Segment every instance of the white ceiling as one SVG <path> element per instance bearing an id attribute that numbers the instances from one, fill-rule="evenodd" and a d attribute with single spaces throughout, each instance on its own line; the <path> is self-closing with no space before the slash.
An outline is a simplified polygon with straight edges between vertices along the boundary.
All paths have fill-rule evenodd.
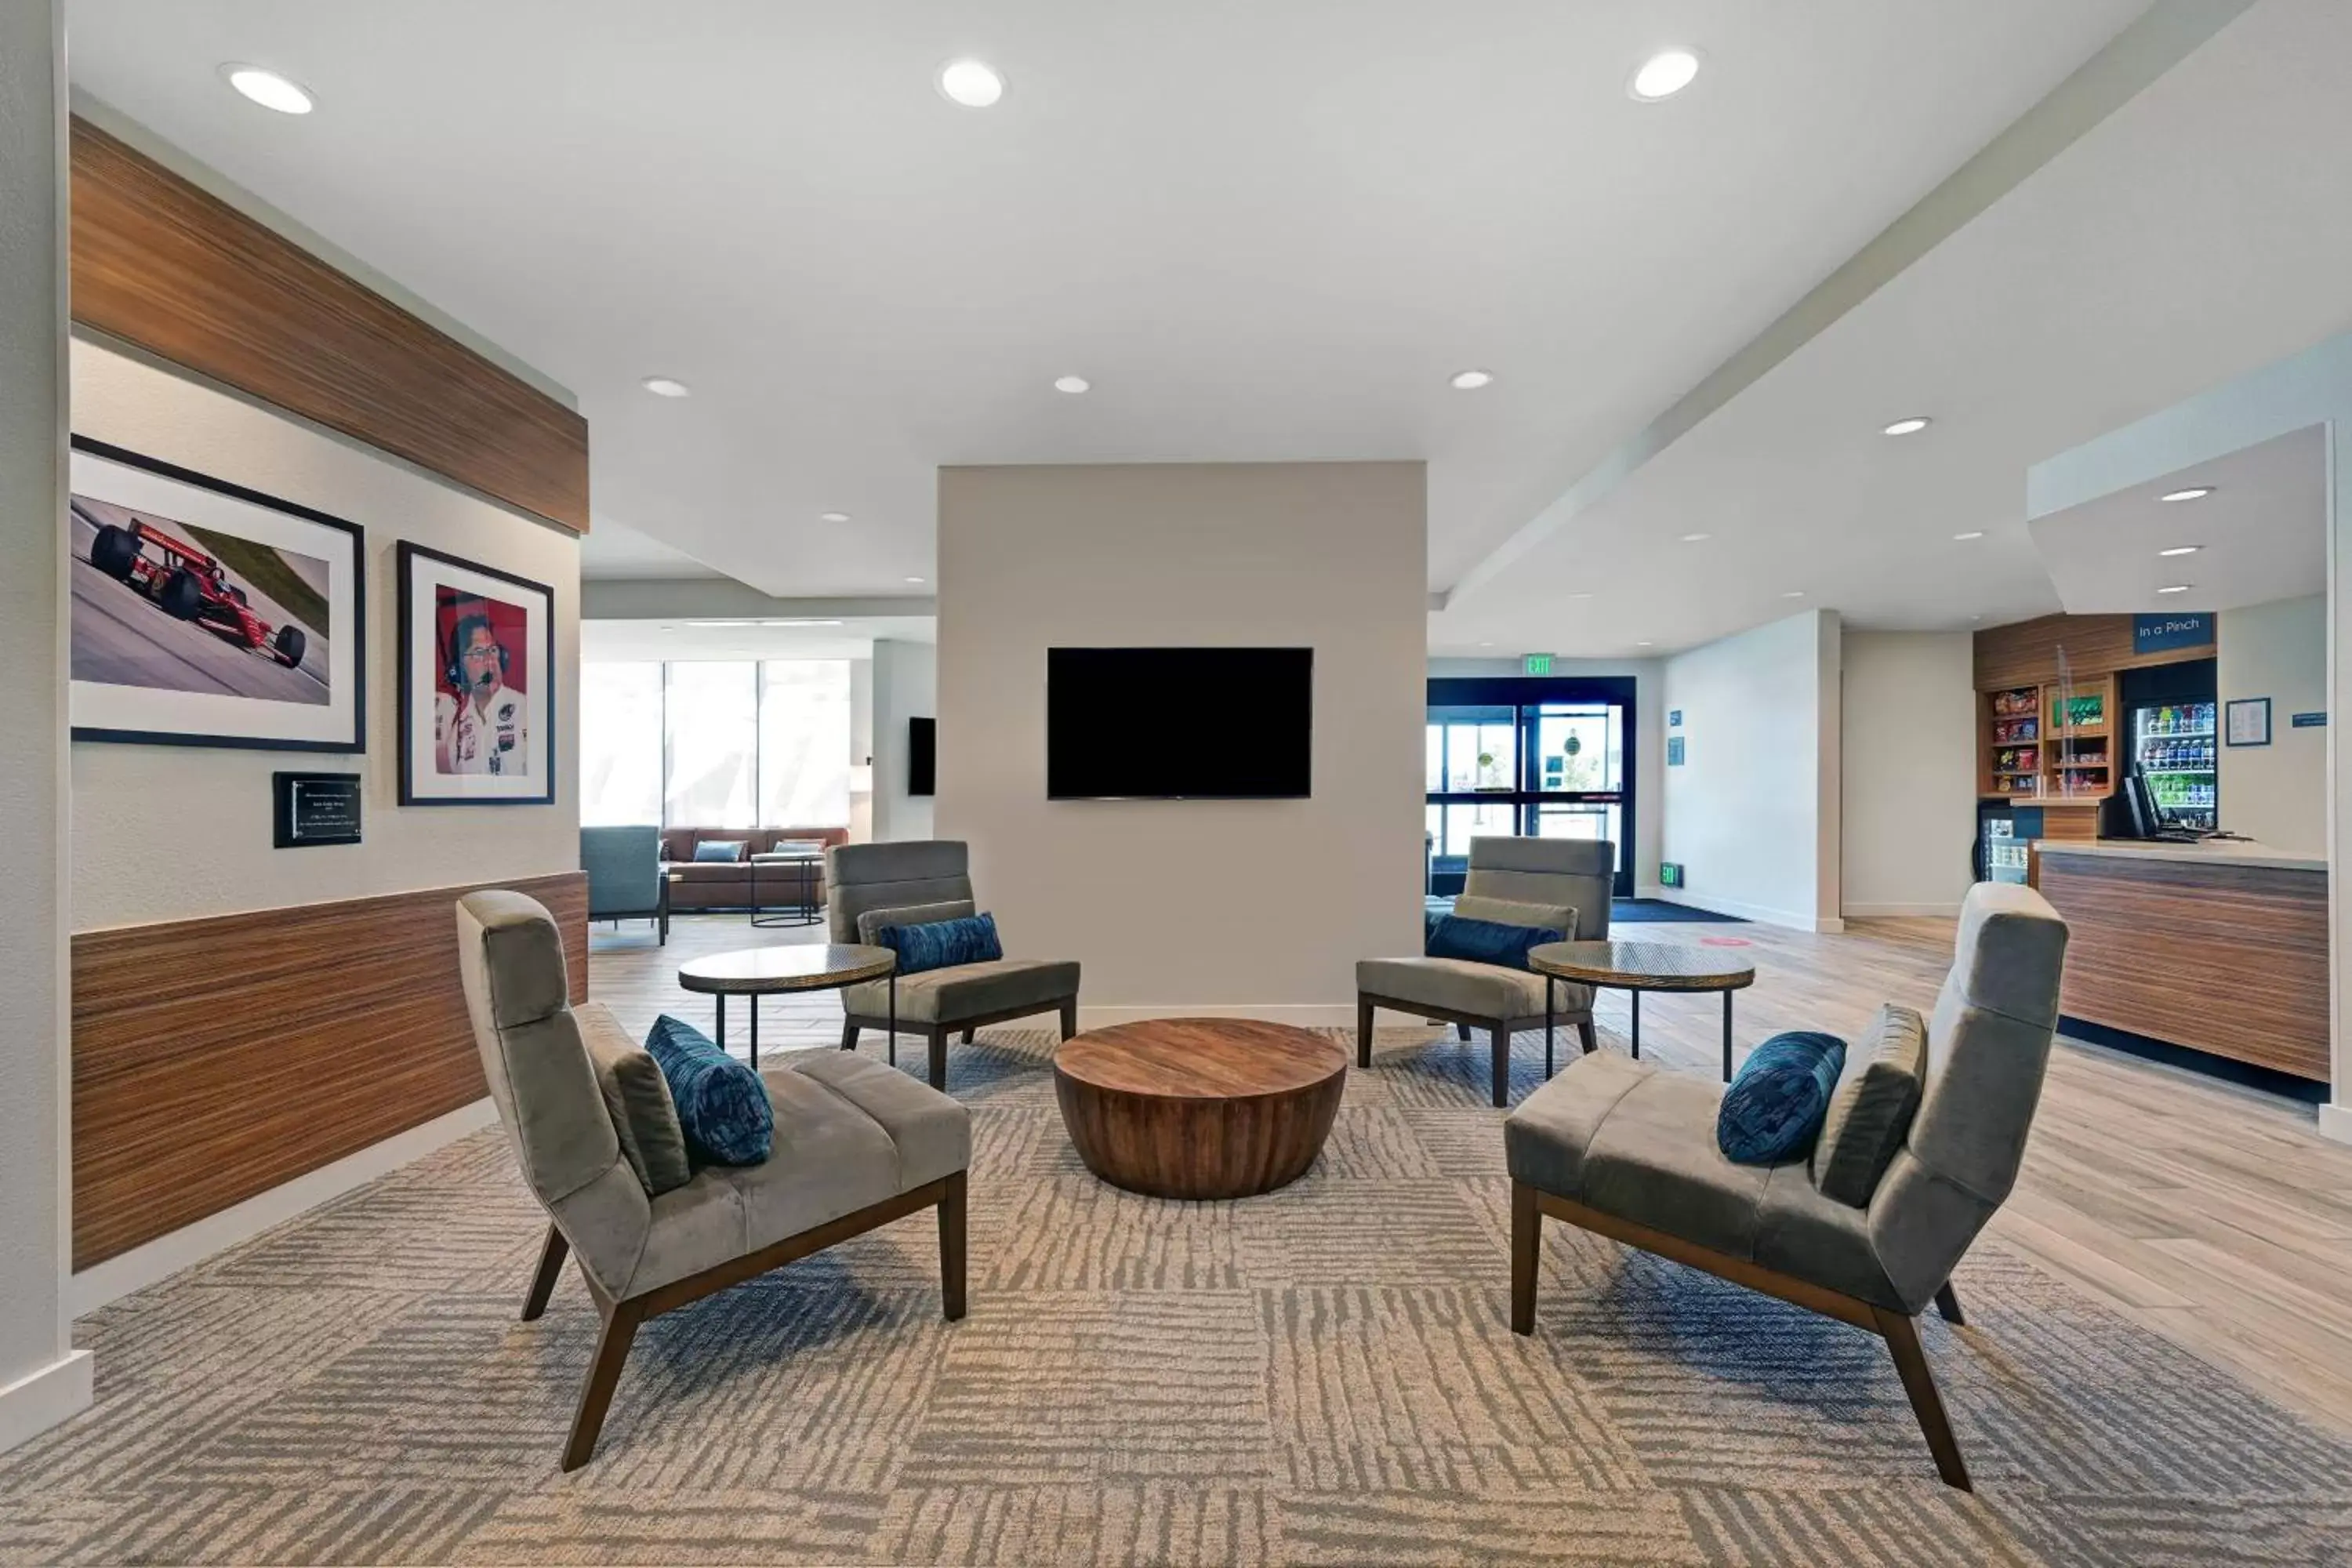
<path id="1" fill-rule="evenodd" d="M 675 580 L 716 579 L 723 575 L 688 554 L 605 516 L 599 516 L 590 533 L 583 539 L 583 575 L 602 580 Z"/>
<path id="2" fill-rule="evenodd" d="M 596 515 L 778 595 L 905 594 L 931 574 L 935 465 L 976 462 L 1427 458 L 1431 466 L 1432 588 L 1446 589 L 2108 42 L 2144 0 L 1297 0 L 1118 7 L 1091 0 L 819 6 L 758 0 L 423 0 L 328 6 L 272 0 L 67 0 L 73 79 L 575 391 L 593 425 Z M 2022 467 L 2182 378 L 2119 364 L 2109 394 L 2020 397 L 2057 359 L 2111 342 L 2112 332 L 1983 333 L 2008 297 L 2103 328 L 2126 305 L 2200 337 L 2209 298 L 2107 283 L 2098 268 L 2171 245 L 2133 194 L 2142 174 L 2195 195 L 2212 166 L 2189 133 L 2219 134 L 2233 158 L 2345 142 L 2344 109 L 2308 101 L 2348 48 L 2333 0 L 2263 0 L 2296 16 L 2275 101 L 2234 69 L 2189 66 L 2230 90 L 2226 120 L 2193 100 L 2137 132 L 2050 214 L 1986 217 L 1968 267 L 1900 280 L 1657 460 L 1507 580 L 1434 618 L 1440 643 L 1622 652 L 1636 621 L 1679 643 L 1753 624 L 1785 581 L 1868 622 L 2029 608 L 2049 596 L 2014 520 Z M 291 120 L 247 105 L 215 74 L 231 58 L 281 69 L 318 94 L 317 112 Z M 1638 61 L 1664 42 L 1696 44 L 1707 68 L 1681 98 L 1642 106 L 1623 88 Z M 993 60 L 1012 84 L 995 110 L 959 110 L 931 87 L 938 66 L 965 53 Z M 2011 531 L 1962 566 L 1902 542 L 1958 512 Z M 1899 456 L 1853 437 L 1916 406 L 1940 415 L 1937 436 Z M 2137 247 L 2037 271 L 2071 222 Z M 2334 244 L 2352 211 L 2336 190 L 2302 252 Z M 1483 393 L 1447 390 L 1447 374 L 1475 364 L 1498 374 Z M 636 384 L 654 373 L 688 381 L 691 398 L 655 399 Z M 2305 189 L 2338 164 L 2311 154 L 2279 183 Z M 1688 518 L 1705 518 L 1719 547 L 1676 553 Z M 2226 189 L 2195 213 L 2240 216 L 2249 201 Z M 1078 399 L 1048 385 L 1071 371 L 1096 384 Z M 2210 262 L 2217 237 L 2190 233 L 2183 247 Z"/>
<path id="3" fill-rule="evenodd" d="M 2327 449 L 2325 428 L 2315 426 L 2031 521 L 2029 532 L 2066 611 L 2087 614 L 2183 610 L 2222 611 L 2325 591 Z M 2195 500 L 2165 502 L 2161 496 L 2207 487 L 2212 493 Z M 2167 558 L 2160 550 L 2197 546 L 2192 555 Z M 2186 585 L 2187 593 L 2163 594 L 2167 585 Z"/>
<path id="4" fill-rule="evenodd" d="M 871 657 L 874 641 L 884 638 L 927 643 L 935 641 L 935 621 L 929 616 L 840 617 L 829 625 L 790 626 L 698 624 L 694 619 L 585 620 L 582 626 L 583 658 L 590 662 L 708 660 L 866 658 Z"/>

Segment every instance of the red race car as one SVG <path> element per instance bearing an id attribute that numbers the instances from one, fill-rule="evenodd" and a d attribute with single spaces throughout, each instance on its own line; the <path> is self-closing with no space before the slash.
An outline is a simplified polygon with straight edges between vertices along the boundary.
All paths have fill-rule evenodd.
<path id="1" fill-rule="evenodd" d="M 129 529 L 108 523 L 98 523 L 89 556 L 92 565 L 144 595 L 173 617 L 199 624 L 290 668 L 300 666 L 308 644 L 303 629 L 290 625 L 273 629 L 250 610 L 245 590 L 227 582 L 222 564 L 208 554 L 136 519 Z"/>

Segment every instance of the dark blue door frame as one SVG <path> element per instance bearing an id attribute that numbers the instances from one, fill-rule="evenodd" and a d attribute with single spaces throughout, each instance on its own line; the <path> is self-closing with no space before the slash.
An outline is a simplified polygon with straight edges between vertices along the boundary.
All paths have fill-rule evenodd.
<path id="1" fill-rule="evenodd" d="M 1519 787 L 1512 792 L 1432 793 L 1425 795 L 1426 805 L 1507 805 L 1513 807 L 1520 833 L 1533 831 L 1535 807 L 1541 804 L 1614 804 L 1620 810 L 1619 863 L 1613 889 L 1616 897 L 1633 898 L 1638 764 L 1636 682 L 1633 677 L 1429 678 L 1426 684 L 1428 708 L 1508 707 L 1514 710 L 1518 734 Z M 1614 792 L 1545 792 L 1536 789 L 1534 742 L 1537 708 L 1550 703 L 1590 703 L 1617 706 L 1623 715 L 1622 787 Z"/>

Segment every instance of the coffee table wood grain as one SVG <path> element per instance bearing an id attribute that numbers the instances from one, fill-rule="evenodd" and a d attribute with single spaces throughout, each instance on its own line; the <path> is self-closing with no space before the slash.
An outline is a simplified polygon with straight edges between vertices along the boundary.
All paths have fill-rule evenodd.
<path id="1" fill-rule="evenodd" d="M 1197 1200 L 1230 1199 L 1273 1191 L 1295 1180 L 1313 1163 L 1328 1136 L 1345 1086 L 1348 1056 L 1339 1043 L 1307 1030 L 1255 1020 L 1195 1018 L 1145 1021 L 1091 1031 L 1062 1043 L 1054 1057 L 1056 1092 L 1066 1126 L 1087 1169 L 1113 1185 L 1155 1196 Z"/>

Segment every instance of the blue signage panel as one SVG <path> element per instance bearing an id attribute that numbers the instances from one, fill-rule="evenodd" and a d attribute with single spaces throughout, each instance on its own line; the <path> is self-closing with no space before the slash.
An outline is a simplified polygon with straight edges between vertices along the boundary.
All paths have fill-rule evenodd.
<path id="1" fill-rule="evenodd" d="M 2136 615 L 2134 618 L 2134 653 L 2140 654 L 2179 648 L 2210 647 L 2215 641 L 2213 616 L 2209 613 Z"/>
<path id="2" fill-rule="evenodd" d="M 1680 766 L 1685 764 L 1685 742 L 1683 737 L 1677 735 L 1668 737 L 1666 763 L 1668 766 Z"/>
<path id="3" fill-rule="evenodd" d="M 1668 721 L 1670 727 L 1680 728 L 1683 722 L 1683 713 L 1680 709 L 1669 710 Z"/>
<path id="4" fill-rule="evenodd" d="M 2291 716 L 2291 727 L 2299 728 L 2325 727 L 2328 715 L 2324 711 L 2296 712 Z"/>

